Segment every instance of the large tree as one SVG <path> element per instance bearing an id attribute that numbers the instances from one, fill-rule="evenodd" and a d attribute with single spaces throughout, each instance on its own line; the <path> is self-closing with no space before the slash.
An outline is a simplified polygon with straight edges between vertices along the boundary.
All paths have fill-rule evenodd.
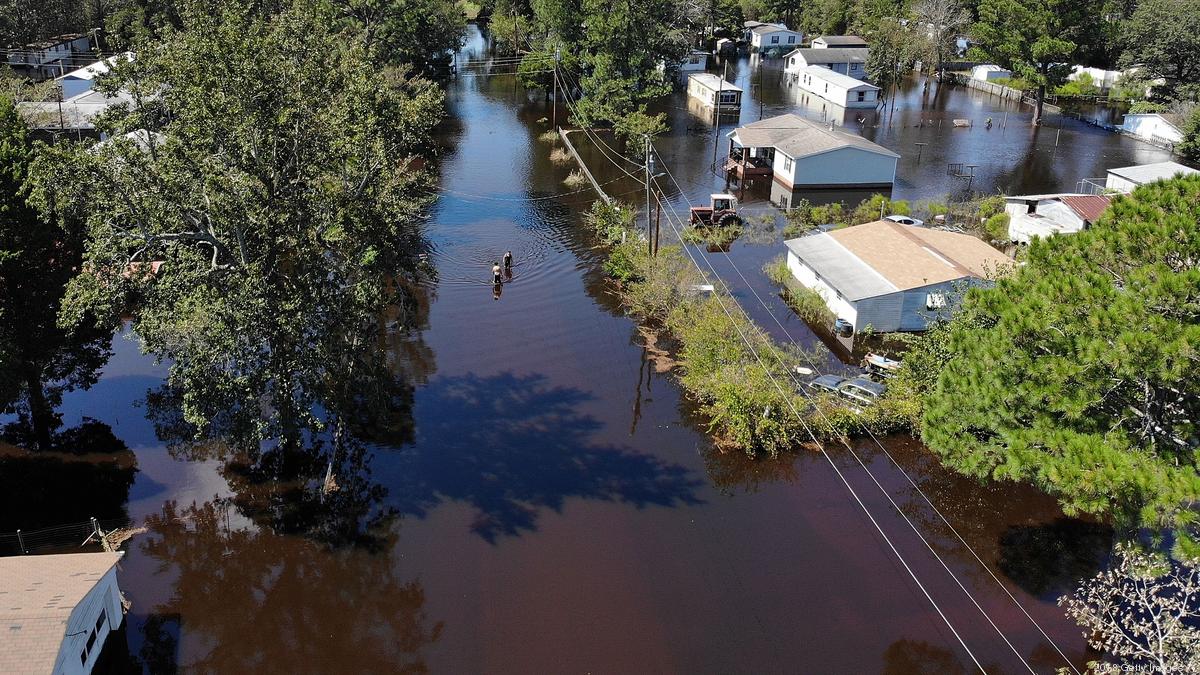
<path id="1" fill-rule="evenodd" d="M 952 322 L 947 359 L 933 391 L 926 397 L 922 437 L 950 467 L 977 477 L 1029 481 L 1058 496 L 1066 512 L 1115 516 L 1120 524 L 1179 529 L 1184 548 L 1192 551 L 1200 522 L 1195 506 L 1200 497 L 1200 378 L 1196 377 L 1200 326 L 1200 176 L 1142 186 L 1129 197 L 1119 197 L 1091 229 L 1075 235 L 1035 240 L 1019 270 L 990 288 L 969 291 L 960 317 Z"/>
<path id="2" fill-rule="evenodd" d="M 1122 65 L 1138 68 L 1140 77 L 1146 80 L 1161 78 L 1166 82 L 1158 93 L 1169 98 L 1178 97 L 1195 99 L 1200 93 L 1200 0 L 1141 0 L 1129 20 L 1125 22 L 1123 32 L 1125 51 L 1121 59 Z"/>
<path id="3" fill-rule="evenodd" d="M 170 384 L 182 391 L 183 418 L 202 432 L 215 422 L 267 436 L 294 436 L 317 421 L 328 383 L 348 382 L 354 362 L 342 357 L 376 335 L 380 314 L 387 306 L 404 307 L 405 289 L 419 281 L 422 211 L 429 201 L 429 176 L 420 157 L 441 114 L 441 93 L 424 81 L 382 77 L 365 43 L 345 39 L 334 18 L 309 0 L 299 0 L 278 14 L 262 12 L 254 1 L 188 0 L 179 4 L 184 31 L 166 30 L 164 43 L 116 69 L 106 86 L 134 92 L 135 103 L 100 122 L 115 140 L 88 148 L 63 144 L 39 165 L 35 195 L 44 207 L 81 212 L 90 234 L 81 274 L 72 280 L 60 319 L 66 325 L 86 324 L 89 312 L 110 327 L 132 306 L 132 324 L 145 349 L 170 361 Z M 228 401 L 216 420 L 204 400 Z"/>
<path id="4" fill-rule="evenodd" d="M 943 64 L 951 56 L 957 54 L 956 41 L 962 31 L 969 23 L 972 18 L 960 0 L 920 0 L 915 9 L 915 15 L 926 40 L 923 57 L 926 67 L 933 70 L 940 76 L 943 71 Z"/>
<path id="5" fill-rule="evenodd" d="M 979 19 L 972 29 L 973 36 L 978 42 L 977 53 L 1012 69 L 1029 84 L 1036 88 L 1035 125 L 1040 124 L 1046 92 L 1064 84 L 1070 74 L 1078 48 L 1077 37 L 1099 9 L 1097 0 L 982 0 L 978 7 Z"/>

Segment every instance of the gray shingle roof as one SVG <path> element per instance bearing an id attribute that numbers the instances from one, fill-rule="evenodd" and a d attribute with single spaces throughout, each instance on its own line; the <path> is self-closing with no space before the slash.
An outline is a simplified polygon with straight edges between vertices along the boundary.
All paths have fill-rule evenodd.
<path id="1" fill-rule="evenodd" d="M 832 129 L 792 113 L 758 121 L 738 128 L 733 133 L 736 141 L 743 147 L 773 147 L 794 159 L 822 153 L 845 147 L 854 147 L 870 152 L 895 158 L 899 155 L 865 138 L 836 128 Z"/>

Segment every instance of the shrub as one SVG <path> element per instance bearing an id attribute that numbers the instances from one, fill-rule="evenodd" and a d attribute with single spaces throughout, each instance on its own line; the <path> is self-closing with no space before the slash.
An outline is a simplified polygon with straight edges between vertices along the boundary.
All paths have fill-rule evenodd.
<path id="1" fill-rule="evenodd" d="M 563 182 L 570 188 L 580 188 L 588 182 L 585 174 L 580 169 L 575 169 L 570 172 Z"/>
<path id="2" fill-rule="evenodd" d="M 552 130 L 548 130 L 538 135 L 537 140 L 544 142 L 553 143 L 557 141 L 559 137 L 559 135 L 556 131 Z"/>
<path id="3" fill-rule="evenodd" d="M 555 147 L 551 152 L 549 156 L 551 162 L 558 165 L 562 165 L 570 163 L 572 160 L 570 153 L 565 148 Z"/>
<path id="4" fill-rule="evenodd" d="M 988 235 L 994 241 L 1009 241 L 1009 226 L 1010 218 L 1007 213 L 997 213 L 987 218 L 984 224 L 984 229 Z"/>
<path id="5" fill-rule="evenodd" d="M 852 212 L 848 221 L 851 226 L 875 221 L 886 215 L 911 215 L 911 207 L 907 201 L 892 201 L 883 194 L 877 194 L 859 203 Z"/>

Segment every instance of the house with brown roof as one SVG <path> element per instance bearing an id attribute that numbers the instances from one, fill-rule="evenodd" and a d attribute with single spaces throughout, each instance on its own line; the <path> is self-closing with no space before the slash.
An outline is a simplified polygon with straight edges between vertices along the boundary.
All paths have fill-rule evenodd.
<path id="1" fill-rule="evenodd" d="M 92 672 L 109 635 L 120 627 L 123 621 L 122 597 L 116 579 L 116 565 L 123 554 L 107 552 L 52 555 L 25 555 L 0 558 L 0 674 L 24 674 L 85 675 Z"/>
<path id="2" fill-rule="evenodd" d="M 771 174 L 775 182 L 788 189 L 805 188 L 890 188 L 895 180 L 896 166 L 899 155 L 861 136 L 790 113 L 741 126 L 730 133 L 729 159 L 725 168 L 740 178 Z"/>
<path id="3" fill-rule="evenodd" d="M 1009 238 L 1016 243 L 1027 244 L 1035 237 L 1045 238 L 1057 234 L 1069 234 L 1078 232 L 1091 226 L 1109 206 L 1111 200 L 1110 196 L 1073 193 L 1007 196 L 1005 211 L 1009 216 Z"/>
<path id="4" fill-rule="evenodd" d="M 786 241 L 788 268 L 799 283 L 817 292 L 835 315 L 851 324 L 856 332 L 869 327 L 875 332 L 923 331 L 932 319 L 952 313 L 963 292 L 971 286 L 989 283 L 1013 264 L 1010 259 L 982 241 L 969 235 L 881 220 L 856 226 L 814 234 Z"/>

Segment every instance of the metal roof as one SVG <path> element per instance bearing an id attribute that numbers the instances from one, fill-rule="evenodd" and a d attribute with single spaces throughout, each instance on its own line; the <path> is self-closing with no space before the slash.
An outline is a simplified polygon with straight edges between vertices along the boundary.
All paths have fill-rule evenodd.
<path id="1" fill-rule="evenodd" d="M 799 48 L 791 52 L 786 56 L 800 55 L 807 65 L 833 63 L 865 63 L 869 50 L 868 48 L 842 48 L 838 47 L 822 48 Z"/>
<path id="2" fill-rule="evenodd" d="M 899 155 L 863 137 L 838 129 L 831 129 L 821 124 L 792 113 L 783 115 L 758 121 L 735 129 L 731 135 L 737 144 L 743 147 L 772 147 L 794 159 L 810 156 L 846 147 L 852 147 L 897 159 Z"/>
<path id="3" fill-rule="evenodd" d="M 783 25 L 777 24 L 761 24 L 750 28 L 751 32 L 762 35 L 778 32 L 795 32 Z"/>
<path id="4" fill-rule="evenodd" d="M 820 277 L 827 284 L 851 301 L 893 293 L 899 290 L 840 244 L 827 233 L 819 233 L 786 241 L 785 246 Z"/>
<path id="5" fill-rule="evenodd" d="M 1103 195 L 1070 195 L 1061 197 L 1060 201 L 1086 221 L 1093 223 L 1098 219 L 1109 206 L 1111 202 L 1111 197 Z"/>
<path id="6" fill-rule="evenodd" d="M 90 80 L 108 72 L 114 64 L 116 65 L 118 58 L 127 61 L 132 61 L 136 58 L 134 52 L 124 52 L 104 60 L 98 61 L 60 76 L 55 79 L 60 80 L 68 78 L 75 79 Z"/>
<path id="7" fill-rule="evenodd" d="M 1200 171 L 1172 161 L 1162 162 L 1109 169 L 1108 173 L 1130 181 L 1136 184 L 1140 185 L 1160 180 L 1171 178 L 1180 173 L 1187 175 L 1200 173 Z"/>
<path id="8" fill-rule="evenodd" d="M 719 90 L 723 92 L 731 91 L 742 92 L 741 88 L 717 75 L 706 73 L 698 73 L 689 75 L 689 80 L 695 80 L 704 86 L 714 91 Z"/>
<path id="9" fill-rule="evenodd" d="M 817 65 L 809 65 L 802 68 L 799 72 L 822 80 L 848 91 L 865 90 L 879 90 L 880 88 L 862 80 L 831 70 L 825 66 Z"/>
<path id="10" fill-rule="evenodd" d="M 55 666 L 70 616 L 76 606 L 120 559 L 122 553 L 77 553 L 54 555 L 27 555 L 0 558 L 0 636 L 0 673 L 51 672 Z"/>
<path id="11" fill-rule="evenodd" d="M 847 45 L 860 45 L 864 46 L 868 43 L 864 38 L 852 35 L 829 35 L 817 37 L 814 41 L 819 40 L 831 47 L 839 47 Z"/>

